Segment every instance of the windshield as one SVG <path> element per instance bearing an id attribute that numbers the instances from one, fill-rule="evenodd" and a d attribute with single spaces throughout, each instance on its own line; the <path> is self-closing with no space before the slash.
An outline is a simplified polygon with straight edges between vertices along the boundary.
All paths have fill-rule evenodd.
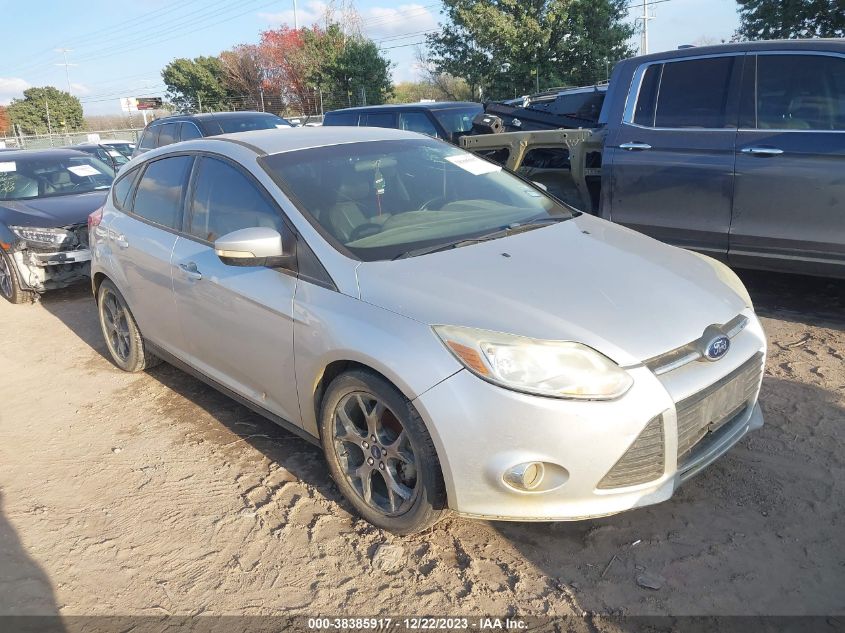
<path id="1" fill-rule="evenodd" d="M 240 116 L 225 116 L 217 117 L 217 121 L 222 129 L 224 133 L 232 133 L 248 131 L 290 127 L 290 123 L 286 120 L 275 115 L 269 114 L 257 114 L 259 115 Z"/>
<path id="2" fill-rule="evenodd" d="M 12 159 L 0 159 L 0 200 L 18 200 L 69 195 L 109 189 L 114 177 L 114 171 L 100 160 L 91 156 L 77 155 L 64 155 L 54 156 L 42 154 L 34 157 L 23 157 L 19 155 Z"/>
<path id="3" fill-rule="evenodd" d="M 439 110 L 434 108 L 432 112 L 435 117 L 445 129 L 452 134 L 456 133 L 469 132 L 472 128 L 472 124 L 473 118 L 483 110 L 481 103 L 476 106 Z"/>
<path id="4" fill-rule="evenodd" d="M 572 218 L 572 211 L 527 182 L 479 157 L 441 141 L 414 139 L 343 144 L 283 153 L 264 157 L 260 161 L 265 170 L 293 197 L 302 211 L 338 243 L 364 261 L 391 259 L 415 249 L 447 244 L 459 239 L 477 237 L 523 222 Z"/>

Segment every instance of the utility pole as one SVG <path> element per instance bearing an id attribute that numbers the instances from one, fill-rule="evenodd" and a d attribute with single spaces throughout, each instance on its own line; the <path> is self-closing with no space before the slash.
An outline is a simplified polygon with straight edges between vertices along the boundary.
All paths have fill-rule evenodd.
<path id="1" fill-rule="evenodd" d="M 49 107 L 49 103 L 47 99 L 45 99 L 45 104 L 46 112 L 48 127 L 48 131 L 50 142 L 51 148 L 53 145 L 52 132 L 52 128 Z"/>
<path id="2" fill-rule="evenodd" d="M 67 53 L 72 51 L 72 49 L 63 48 L 55 49 L 55 51 L 63 54 L 64 62 L 56 64 L 58 66 L 63 66 L 65 67 L 68 90 L 68 93 L 72 94 L 71 83 L 69 77 L 69 66 L 75 66 L 78 64 L 69 63 L 67 59 Z"/>
<path id="3" fill-rule="evenodd" d="M 263 88 L 260 88 L 260 97 L 261 111 L 265 113 L 264 93 Z"/>
<path id="4" fill-rule="evenodd" d="M 294 25 L 296 31 L 297 30 L 299 29 L 298 23 L 297 8 L 297 0 L 293 0 Z"/>
<path id="5" fill-rule="evenodd" d="M 637 20 L 642 22 L 641 47 L 640 54 L 644 55 L 648 53 L 648 21 L 654 19 L 654 16 L 648 16 L 648 0 L 643 0 L 643 15 Z"/>
<path id="6" fill-rule="evenodd" d="M 202 106 L 201 93 L 199 93 L 197 94 L 198 100 L 199 112 L 202 113 Z"/>

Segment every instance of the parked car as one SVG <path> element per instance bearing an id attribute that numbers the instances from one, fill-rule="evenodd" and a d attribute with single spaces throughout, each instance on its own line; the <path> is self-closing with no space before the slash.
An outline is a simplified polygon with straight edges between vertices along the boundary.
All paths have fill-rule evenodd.
<path id="1" fill-rule="evenodd" d="M 86 143 L 72 146 L 72 149 L 86 153 L 96 157 L 101 161 L 111 166 L 115 173 L 125 164 L 129 162 L 129 158 L 117 150 L 103 144 L 91 143 Z"/>
<path id="2" fill-rule="evenodd" d="M 274 114 L 250 111 L 223 112 L 170 116 L 152 121 L 146 126 L 132 155 L 136 156 L 152 149 L 177 142 L 221 134 L 256 130 L 286 128 L 292 127 L 288 121 Z"/>
<path id="3" fill-rule="evenodd" d="M 565 206 L 534 185 L 485 160 L 439 140 L 390 128 L 321 128 L 218 136 L 149 152 L 118 176 L 105 207 L 91 216 L 93 284 L 102 331 L 116 366 L 136 372 L 164 358 L 323 448 L 330 473 L 355 509 L 374 525 L 403 534 L 422 530 L 451 509 L 471 516 L 519 520 L 557 520 L 599 516 L 659 502 L 764 422 L 757 401 L 766 347 L 764 335 L 742 283 L 723 263 L 667 245 Z"/>
<path id="4" fill-rule="evenodd" d="M 99 144 L 120 152 L 124 157 L 131 158 L 136 146 L 135 142 L 119 139 L 105 139 L 99 141 Z"/>
<path id="5" fill-rule="evenodd" d="M 0 161 L 0 294 L 13 304 L 32 300 L 45 291 L 62 287 L 86 277 L 89 272 L 90 252 L 88 248 L 87 218 L 90 213 L 102 205 L 115 174 L 110 166 L 87 154 L 69 149 L 23 150 L 4 152 Z"/>
<path id="6" fill-rule="evenodd" d="M 579 119 L 531 111 L 532 128 L 593 127 L 593 132 L 572 130 L 566 143 L 552 132 L 531 139 L 515 131 L 496 136 L 502 149 L 523 139 L 545 149 L 550 141 L 581 152 L 577 170 L 566 163 L 561 173 L 565 179 L 574 176 L 582 199 L 581 208 L 661 240 L 710 255 L 733 266 L 845 278 L 845 181 L 840 177 L 845 161 L 845 40 L 819 40 L 759 41 L 670 51 L 623 60 L 614 69 L 598 121 L 591 126 Z M 501 117 L 508 131 L 508 117 L 518 116 L 514 107 L 494 103 L 488 114 Z M 484 150 L 493 156 L 495 139 L 483 141 Z M 520 168 L 511 155 L 501 154 L 509 168 Z"/>
<path id="7" fill-rule="evenodd" d="M 484 110 L 481 104 L 470 102 L 422 102 L 418 103 L 381 105 L 349 108 L 327 112 L 324 117 L 323 126 L 365 126 L 401 129 L 420 133 L 457 143 L 458 139 L 471 131 L 474 117 Z"/>

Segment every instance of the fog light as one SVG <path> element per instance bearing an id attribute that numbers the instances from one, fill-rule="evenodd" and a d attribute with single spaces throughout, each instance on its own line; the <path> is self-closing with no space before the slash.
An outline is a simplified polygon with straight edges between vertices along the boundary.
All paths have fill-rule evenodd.
<path id="1" fill-rule="evenodd" d="M 540 486 L 543 480 L 545 472 L 544 466 L 542 462 L 527 462 L 519 464 L 508 469 L 504 474 L 504 479 L 508 484 L 517 489 L 524 490 L 533 490 Z"/>

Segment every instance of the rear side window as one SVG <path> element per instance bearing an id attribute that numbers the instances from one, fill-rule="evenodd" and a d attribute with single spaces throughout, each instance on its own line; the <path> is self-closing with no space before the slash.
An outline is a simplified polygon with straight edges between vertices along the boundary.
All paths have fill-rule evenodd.
<path id="1" fill-rule="evenodd" d="M 173 143 L 177 141 L 177 123 L 166 123 L 161 125 L 161 132 L 160 130 L 157 146 L 160 147 L 165 146 Z"/>
<path id="2" fill-rule="evenodd" d="M 680 128 L 722 128 L 735 126 L 735 120 L 729 120 L 728 103 L 731 92 L 731 79 L 735 56 L 695 59 L 664 64 L 658 90 L 654 123 L 655 127 Z"/>
<path id="3" fill-rule="evenodd" d="M 339 112 L 337 113 L 330 113 L 326 115 L 324 125 L 331 126 L 358 126 L 358 119 L 359 115 L 357 113 L 343 112 Z"/>
<path id="4" fill-rule="evenodd" d="M 421 133 L 429 136 L 436 137 L 438 132 L 425 113 L 421 112 L 403 112 L 399 114 L 400 129 Z"/>
<path id="5" fill-rule="evenodd" d="M 288 121 L 276 115 L 266 113 L 264 114 L 255 114 L 239 116 L 225 116 L 215 117 L 215 122 L 221 127 L 222 133 L 234 133 L 248 131 L 291 127 Z"/>
<path id="6" fill-rule="evenodd" d="M 658 88 L 660 84 L 660 78 L 663 68 L 663 64 L 656 64 L 648 67 L 643 76 L 639 94 L 637 100 L 633 118 L 634 124 L 650 127 L 654 127 L 654 120 L 657 95 Z"/>
<path id="7" fill-rule="evenodd" d="M 153 161 L 148 165 L 139 182 L 133 205 L 133 213 L 156 224 L 177 230 L 181 225 L 181 208 L 188 176 L 193 160 L 192 156 L 176 156 Z"/>
<path id="8" fill-rule="evenodd" d="M 127 199 L 139 170 L 140 169 L 136 168 L 121 176 L 114 184 L 112 189 L 113 203 L 119 209 L 125 210 Z"/>
<path id="9" fill-rule="evenodd" d="M 845 130 L 845 58 L 821 55 L 758 55 L 757 60 L 757 76 L 756 105 L 757 127 L 761 129 L 779 129 L 824 131 Z"/>
<path id="10" fill-rule="evenodd" d="M 282 219 L 277 209 L 245 174 L 228 163 L 214 158 L 204 157 L 199 164 L 190 210 L 187 233 L 204 241 L 212 242 L 219 237 L 236 230 L 255 227 L 266 227 L 282 231 Z"/>
<path id="11" fill-rule="evenodd" d="M 138 148 L 147 150 L 155 148 L 160 130 L 161 125 L 154 125 L 148 127 L 143 134 L 139 144 Z"/>
<path id="12" fill-rule="evenodd" d="M 396 118 L 394 113 L 370 113 L 366 115 L 366 126 L 374 127 L 393 128 L 396 126 Z"/>
<path id="13" fill-rule="evenodd" d="M 184 141 L 203 137 L 195 124 L 189 121 L 181 122 L 180 131 L 180 140 Z"/>

